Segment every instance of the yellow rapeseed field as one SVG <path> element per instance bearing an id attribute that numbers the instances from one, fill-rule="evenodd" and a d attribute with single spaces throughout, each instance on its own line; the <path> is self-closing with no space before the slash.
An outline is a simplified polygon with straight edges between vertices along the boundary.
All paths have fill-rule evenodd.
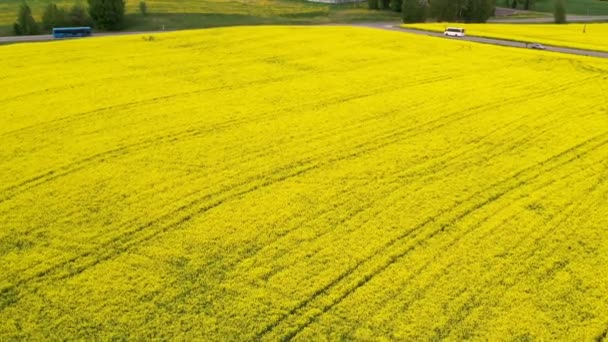
<path id="1" fill-rule="evenodd" d="M 0 46 L 0 340 L 161 339 L 216 341 L 255 340 L 507 340 L 602 340 L 608 332 L 608 61 L 360 28 L 330 27 L 245 27 L 133 36 Z"/>
<path id="2" fill-rule="evenodd" d="M 404 24 L 403 27 L 443 32 L 447 26 L 465 27 L 467 35 L 520 41 L 525 42 L 539 42 L 545 44 L 557 46 L 579 48 L 598 51 L 608 51 L 608 23 L 580 24 L 569 24 L 565 25 L 551 24 L 474 24 L 452 23 L 426 23 L 422 24 Z"/>

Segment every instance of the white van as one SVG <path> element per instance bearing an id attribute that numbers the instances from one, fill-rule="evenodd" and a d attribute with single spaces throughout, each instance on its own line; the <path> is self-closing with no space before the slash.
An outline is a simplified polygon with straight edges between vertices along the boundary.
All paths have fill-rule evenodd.
<path id="1" fill-rule="evenodd" d="M 453 27 L 447 27 L 444 32 L 445 37 L 446 36 L 459 37 L 464 37 L 465 35 L 465 29 L 461 28 Z"/>

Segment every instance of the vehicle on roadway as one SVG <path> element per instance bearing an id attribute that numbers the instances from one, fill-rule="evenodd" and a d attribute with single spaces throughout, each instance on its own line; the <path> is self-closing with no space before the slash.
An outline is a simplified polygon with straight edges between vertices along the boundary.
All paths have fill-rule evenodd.
<path id="1" fill-rule="evenodd" d="M 464 37 L 465 35 L 465 29 L 463 28 L 451 27 L 447 27 L 444 32 L 445 37 L 446 36 L 459 37 Z"/>
<path id="2" fill-rule="evenodd" d="M 87 37 L 92 35 L 92 31 L 91 27 L 61 27 L 59 28 L 53 28 L 52 34 L 54 38 L 59 39 L 64 38 L 68 38 Z"/>
<path id="3" fill-rule="evenodd" d="M 544 50 L 546 49 L 542 44 L 538 43 L 532 43 L 530 46 L 531 49 L 535 49 Z"/>

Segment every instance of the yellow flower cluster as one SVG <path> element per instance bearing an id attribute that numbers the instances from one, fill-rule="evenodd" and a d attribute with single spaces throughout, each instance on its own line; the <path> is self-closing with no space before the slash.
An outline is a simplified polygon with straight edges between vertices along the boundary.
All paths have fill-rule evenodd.
<path id="1" fill-rule="evenodd" d="M 465 28 L 467 35 L 474 36 L 512 40 L 532 43 L 533 42 L 538 42 L 549 45 L 578 48 L 599 51 L 608 51 L 608 24 L 603 23 L 583 24 L 569 24 L 565 25 L 549 24 L 474 24 L 452 23 L 425 23 L 423 24 L 404 24 L 403 27 L 442 32 L 449 26 L 453 26 Z"/>
<path id="2" fill-rule="evenodd" d="M 131 36 L 0 46 L 0 340 L 115 339 L 170 339 L 214 341 L 295 339 L 304 341 L 349 339 L 366 340 L 524 340 L 587 340 L 606 335 L 608 304 L 608 105 L 607 64 L 605 60 L 507 48 L 361 28 L 329 27 L 244 27 L 158 34 L 153 39 Z"/>

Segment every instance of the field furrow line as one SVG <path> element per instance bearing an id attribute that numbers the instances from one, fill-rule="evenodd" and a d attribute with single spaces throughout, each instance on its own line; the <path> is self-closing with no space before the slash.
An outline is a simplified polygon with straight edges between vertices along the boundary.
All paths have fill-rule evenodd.
<path id="1" fill-rule="evenodd" d="M 270 181 L 241 190 L 234 189 L 235 194 L 212 202 L 199 208 L 192 213 L 182 217 L 170 224 L 162 227 L 154 232 L 149 232 L 140 239 L 134 240 L 128 239 L 135 234 L 146 230 L 150 227 L 155 225 L 162 220 L 168 219 L 168 215 L 172 217 L 175 213 L 164 215 L 158 220 L 152 221 L 148 224 L 141 226 L 136 230 L 122 236 L 119 241 L 123 241 L 122 247 L 116 248 L 119 253 L 114 253 L 101 257 L 99 261 L 87 263 L 87 266 L 77 268 L 76 274 L 77 274 L 97 264 L 101 261 L 106 261 L 139 244 L 149 240 L 158 235 L 182 224 L 203 213 L 220 205 L 229 199 L 244 195 L 261 187 L 265 187 L 274 183 L 274 181 Z M 397 131 L 373 140 L 367 144 L 360 144 L 354 147 L 357 151 L 338 157 L 331 158 L 325 162 L 316 162 L 309 160 L 300 161 L 295 167 L 301 167 L 301 170 L 274 180 L 279 182 L 290 178 L 298 176 L 304 173 L 317 168 L 321 165 L 328 165 L 343 160 L 356 157 L 379 149 L 399 141 L 398 139 L 404 132 Z M 13 288 L 27 282 L 48 276 L 65 266 L 75 261 L 80 257 L 75 258 L 25 280 L 18 281 L 10 288 Z M 209 195 L 182 207 L 176 213 L 187 209 L 191 209 L 209 200 Z M 436 129 L 449 124 L 438 119 L 430 122 L 437 125 L 428 129 Z M 452 121 L 459 121 L 474 114 L 470 113 L 460 118 L 453 119 Z M 94 256 L 95 252 L 85 253 L 82 257 Z M 481 111 L 484 106 L 479 106 L 475 112 Z M 86 159 L 93 159 L 100 158 L 100 155 Z M 405 132 L 412 132 L 414 129 L 406 129 Z M 418 132 L 413 135 L 423 134 L 425 132 Z M 460 113 L 454 113 L 449 116 L 455 116 Z M 530 99 L 530 93 L 525 98 Z M 423 126 L 433 126 L 427 123 Z M 106 247 L 112 243 L 102 246 Z M 53 177 L 52 174 L 48 177 Z"/>
<path id="2" fill-rule="evenodd" d="M 450 166 L 448 162 L 453 161 L 457 161 L 468 152 L 472 153 L 477 152 L 484 153 L 475 148 L 477 144 L 481 144 L 483 140 L 491 137 L 498 132 L 503 130 L 520 121 L 518 118 L 491 131 L 486 135 L 474 141 L 476 145 L 465 151 L 459 150 L 455 153 L 446 154 L 441 156 L 440 160 L 432 160 L 427 163 L 431 164 L 423 170 L 414 172 L 405 169 L 396 176 L 407 174 L 425 176 L 429 176 L 429 173 L 437 174 L 431 171 L 434 167 L 441 166 L 446 169 Z M 338 226 L 356 217 L 362 213 L 374 209 L 374 204 L 384 200 L 388 198 L 398 191 L 403 183 L 400 183 L 400 185 L 391 189 L 380 198 L 374 200 L 371 204 L 366 207 L 359 208 L 351 215 L 341 219 L 335 226 Z M 504 152 L 503 150 L 509 150 L 517 146 L 522 146 L 525 141 L 530 138 L 525 138 L 513 141 L 504 149 L 497 149 L 493 147 L 487 147 L 488 160 Z M 301 224 L 276 236 L 276 238 L 263 245 L 270 246 L 279 242 L 285 236 L 301 227 Z M 232 268 L 255 257 L 264 247 L 260 247 L 255 249 L 244 258 L 240 259 L 237 264 L 230 265 L 226 267 Z M 361 227 L 379 215 L 384 211 L 391 210 L 392 207 L 384 207 L 383 209 L 377 210 L 363 222 L 356 227 Z M 179 299 L 184 300 L 197 287 L 193 285 L 195 287 L 188 287 L 187 291 L 180 294 Z M 330 232 L 326 231 L 315 237 L 315 239 L 319 239 Z M 312 216 L 322 215 L 330 211 L 326 210 L 318 214 L 313 214 Z M 370 180 L 364 184 L 359 186 L 366 186 L 374 182 Z M 342 202 L 347 203 L 347 201 Z"/>
<path id="3" fill-rule="evenodd" d="M 438 160 L 434 159 L 424 163 L 429 165 L 421 170 L 414 171 L 409 169 L 405 169 L 398 173 L 395 177 L 413 176 L 418 175 L 423 177 L 435 175 L 440 171 L 434 170 L 438 167 L 444 167 L 441 170 L 447 169 L 453 162 L 463 163 L 462 157 L 468 153 L 487 153 L 479 151 L 478 147 L 485 139 L 490 138 L 499 132 L 505 130 L 520 121 L 520 117 L 506 124 L 499 126 L 480 138 L 476 139 L 473 146 L 466 150 L 459 150 L 455 153 L 442 154 Z M 388 198 L 398 191 L 403 183 L 400 183 L 400 185 L 391 189 L 380 198 L 375 199 L 372 203 L 366 207 L 357 208 L 354 213 L 337 221 L 335 226 L 339 226 L 368 211 L 374 207 L 374 203 L 377 203 Z M 271 240 L 263 245 L 270 246 L 280 242 L 282 238 L 299 229 L 305 223 L 302 222 L 292 228 L 278 234 Z M 249 252 L 245 257 L 237 261 L 237 263 L 227 267 L 234 268 L 236 266 L 256 257 L 265 247 L 258 247 Z M 504 149 L 498 149 L 494 147 L 488 146 L 487 157 L 487 161 L 504 152 Z M 528 138 L 518 140 L 514 140 L 505 149 L 510 150 L 515 147 L 522 146 Z M 359 227 L 364 226 L 366 222 L 370 221 L 386 210 L 390 210 L 390 207 L 381 210 L 377 210 L 364 222 L 357 226 Z M 332 211 L 329 209 L 325 209 L 314 213 L 309 217 L 316 217 L 324 215 Z M 184 298 L 194 290 L 189 287 L 187 291 L 181 294 L 180 298 Z M 359 186 L 367 186 L 374 182 L 371 179 Z M 315 237 L 318 239 L 329 233 L 329 230 Z M 346 190 L 337 196 L 344 196 L 348 197 Z M 340 205 L 348 203 L 348 200 L 343 200 Z"/>
<path id="4" fill-rule="evenodd" d="M 323 306 L 320 312 L 316 312 L 313 316 L 307 319 L 305 324 L 300 325 L 285 336 L 288 340 L 294 337 L 311 323 L 317 317 L 328 311 L 360 287 L 368 283 L 373 277 L 387 269 L 391 265 L 406 255 L 426 240 L 430 239 L 470 214 L 499 199 L 508 193 L 545 173 L 568 163 L 582 155 L 608 144 L 608 140 L 601 140 L 608 136 L 608 132 L 604 132 L 559 153 L 541 162 L 526 168 L 495 184 L 459 203 L 435 217 L 428 218 L 410 230 L 390 241 L 371 256 L 361 260 L 354 266 L 348 269 L 332 282 L 317 291 L 282 318 L 265 327 L 257 336 L 261 338 L 270 333 L 283 321 L 303 309 L 314 300 L 324 294 L 329 294 L 331 289 L 363 265 L 373 261 L 376 257 L 381 256 L 392 247 L 407 238 L 418 238 L 420 230 L 432 223 L 438 223 L 439 228 L 422 237 L 419 241 L 401 251 L 388 255 L 386 260 L 371 272 L 364 274 L 351 286 L 334 300 Z M 458 208 L 463 204 L 466 206 L 468 201 L 475 201 L 477 196 L 485 199 L 458 212 Z M 560 162 L 561 158 L 574 153 L 579 154 Z M 540 170 L 525 178 L 526 173 L 535 171 L 539 166 Z M 484 198 L 485 193 L 495 192 L 490 196 Z M 577 151 L 585 146 L 587 150 Z M 450 213 L 452 217 L 443 218 Z M 439 217 L 444 222 L 439 224 Z M 557 165 L 550 165 L 556 161 Z M 504 187 L 498 191 L 494 189 Z"/>
<path id="5" fill-rule="evenodd" d="M 104 111 L 112 111 L 135 108 L 142 105 L 149 104 L 154 104 L 160 101 L 171 100 L 209 92 L 228 90 L 243 89 L 268 83 L 277 82 L 293 79 L 298 74 L 285 75 L 235 84 L 217 86 L 200 89 L 191 90 L 134 101 L 106 107 L 100 108 L 82 113 L 78 113 L 39 123 L 0 133 L 0 137 L 6 137 L 26 132 L 29 130 L 40 128 L 47 129 L 49 125 L 56 125 L 63 127 L 65 123 L 80 120 Z M 318 99 L 315 100 L 290 106 L 294 109 L 318 103 Z M 395 88 L 388 85 L 381 85 L 379 91 L 384 90 L 391 91 Z M 344 71 L 355 72 L 351 69 L 334 68 L 333 71 Z M 371 68 L 373 66 L 367 65 L 363 65 L 359 70 Z M 401 87 L 414 87 L 419 84 L 406 84 Z M 341 98 L 338 96 L 329 95 L 336 99 Z M 425 80 L 421 80 L 422 84 L 429 83 Z M 25 94 L 24 97 L 28 97 L 34 94 Z M 442 79 L 449 79 L 450 77 L 442 77 Z M 278 109 L 271 112 L 280 112 Z M 289 110 L 282 109 L 287 113 Z M 373 92 L 369 97 L 377 92 Z"/>
<path id="6" fill-rule="evenodd" d="M 511 141 L 505 148 L 499 149 L 495 147 L 489 146 L 486 152 L 475 147 L 472 147 L 467 150 L 459 150 L 454 154 L 449 153 L 441 155 L 439 159 L 432 159 L 421 164 L 416 165 L 416 171 L 409 168 L 405 168 L 393 176 L 398 178 L 415 177 L 422 180 L 429 178 L 436 177 L 444 171 L 449 173 L 449 167 L 458 164 L 463 164 L 468 161 L 462 157 L 470 152 L 471 154 L 482 153 L 486 154 L 486 160 L 490 160 L 503 153 L 516 147 L 522 146 L 530 138 L 523 138 L 523 139 Z M 373 209 L 374 205 L 389 198 L 399 191 L 406 182 L 400 182 L 395 186 L 390 187 L 386 190 L 377 189 L 384 194 L 381 197 L 373 199 L 365 210 L 366 211 Z M 483 143 L 483 140 L 504 129 L 510 125 L 502 125 L 485 136 L 478 139 L 475 144 Z M 384 207 L 377 209 L 368 220 L 369 221 L 383 212 L 392 209 L 392 206 Z M 277 239 L 266 244 L 268 246 L 279 242 L 281 238 L 293 231 L 289 230 L 285 234 L 281 234 Z M 318 239 L 329 233 L 329 230 L 315 237 Z M 374 182 L 372 179 L 360 186 L 367 186 Z M 256 256 L 257 252 L 253 252 L 255 253 L 242 261 Z M 425 167 L 418 169 L 421 165 Z M 358 227 L 361 228 L 365 222 Z M 347 221 L 340 221 L 341 224 Z"/>
<path id="7" fill-rule="evenodd" d="M 548 232 L 553 231 L 563 224 L 577 212 L 583 212 L 582 206 L 589 194 L 595 192 L 601 184 L 605 183 L 605 177 L 599 177 L 580 199 L 569 202 L 567 208 L 554 214 L 546 220 L 556 222 L 553 224 L 549 224 Z M 415 302 L 422 299 L 424 295 L 432 286 L 438 280 L 445 275 L 445 271 L 456 265 L 453 262 L 436 271 L 436 275 L 430 283 L 424 288 L 418 291 L 413 299 L 407 302 L 404 306 L 401 311 L 407 310 L 408 307 Z M 440 252 L 439 256 L 447 253 L 449 249 L 455 245 L 458 241 L 488 220 L 497 213 L 491 213 L 468 229 L 464 234 L 458 236 L 446 246 L 439 248 Z M 557 179 L 542 183 L 530 192 L 533 193 L 539 191 L 560 180 L 568 179 L 574 175 L 584 172 L 586 170 L 579 170 L 565 175 Z M 406 282 L 404 286 L 420 276 L 425 267 L 423 267 L 413 272 Z M 483 297 L 483 295 L 489 292 L 492 286 L 484 286 L 484 290 L 478 291 L 476 296 Z M 526 260 L 533 256 L 538 247 L 529 252 L 522 258 Z M 526 238 L 524 237 L 507 249 L 516 248 Z M 501 221 L 504 223 L 517 214 L 516 211 Z M 539 246 L 540 238 L 531 243 L 534 246 Z M 500 265 L 505 265 L 513 267 L 515 266 L 508 262 L 504 262 Z M 486 234 L 489 234 L 502 224 L 498 224 Z M 436 257 L 426 263 L 426 266 L 430 265 Z M 466 289 L 465 285 L 460 291 L 461 295 Z M 499 211 L 508 209 L 508 206 L 499 209 Z M 546 253 L 548 255 L 552 255 L 554 250 Z M 526 198 L 525 193 L 518 198 Z M 550 196 L 550 194 L 546 194 L 543 198 Z M 522 276 L 521 272 L 515 276 Z M 515 285 L 513 283 L 509 288 Z M 546 232 L 543 237 L 547 236 Z"/>
<path id="8" fill-rule="evenodd" d="M 193 129 L 188 129 L 184 131 L 166 135 L 160 138 L 154 138 L 129 145 L 108 150 L 63 166 L 58 169 L 49 171 L 4 189 L 0 193 L 4 192 L 9 194 L 0 199 L 0 204 L 10 199 L 23 192 L 58 178 L 64 177 L 80 170 L 83 164 L 95 163 L 101 160 L 103 161 L 130 148 L 144 149 L 150 144 L 150 146 L 157 144 L 159 140 L 169 140 L 174 137 L 179 137 L 181 134 L 197 136 L 205 132 L 213 132 L 226 127 L 230 127 L 230 123 L 234 122 L 238 124 L 240 120 L 233 119 L 226 122 L 217 124 L 217 127 L 210 127 L 201 132 L 196 132 L 192 133 Z M 474 115 L 485 109 L 497 106 L 493 104 L 485 104 L 470 108 L 467 114 L 460 117 L 453 121 L 447 122 L 443 122 L 449 117 L 457 116 L 461 112 L 456 112 L 449 115 L 441 117 L 433 121 L 440 123 L 432 129 L 437 129 L 455 121 L 459 121 Z M 351 96 L 346 100 L 336 99 L 323 106 L 364 98 L 386 91 L 399 91 L 403 89 L 385 86 L 375 92 L 371 93 L 366 92 L 361 94 Z M 536 92 L 511 98 L 511 99 L 500 104 L 515 103 L 522 100 L 530 100 L 544 95 L 550 91 L 542 90 Z M 420 84 L 426 84 L 444 81 L 447 77 L 442 76 L 427 80 Z M 579 83 L 581 81 L 573 81 L 573 82 L 561 85 L 559 90 L 564 90 Z M 251 122 L 261 119 L 258 117 L 253 117 L 246 119 L 241 119 L 242 122 Z M 413 127 L 406 131 L 414 131 L 420 127 Z M 27 186 L 23 191 L 18 189 Z M 267 113 L 266 117 L 272 115 L 272 113 Z M 397 129 L 395 133 L 399 133 Z"/>
<path id="9" fill-rule="evenodd" d="M 267 112 L 261 115 L 248 117 L 239 119 L 230 119 L 202 129 L 197 129 L 189 128 L 185 130 L 172 133 L 168 133 L 159 137 L 154 137 L 130 144 L 110 149 L 90 156 L 62 166 L 54 170 L 50 170 L 29 179 L 3 189 L 0 193 L 9 193 L 0 199 L 0 203 L 10 199 L 23 192 L 44 184 L 55 179 L 69 175 L 84 168 L 84 165 L 88 165 L 109 160 L 130 153 L 148 148 L 152 146 L 168 142 L 182 141 L 191 138 L 199 136 L 205 133 L 215 133 L 241 125 L 258 121 L 265 118 L 272 118 L 276 117 L 277 113 L 288 113 L 292 110 L 301 107 L 298 105 Z M 338 97 L 329 99 L 320 103 L 318 101 L 312 102 L 307 106 L 325 107 L 345 102 L 366 98 L 389 90 L 389 86 L 385 86 L 371 93 L 367 92 L 353 95 L 346 98 Z M 438 83 L 442 79 L 438 79 L 433 81 Z M 248 160 L 254 159 L 251 156 Z M 360 123 L 357 125 L 362 125 L 365 123 Z M 313 141 L 311 137 L 309 140 Z"/>
<path id="10" fill-rule="evenodd" d="M 411 274 L 403 283 L 402 288 L 406 286 L 423 274 L 430 264 L 434 263 L 458 244 L 462 240 L 479 228 L 497 214 L 511 208 L 507 205 L 500 208 L 496 211 L 490 213 L 450 241 L 445 245 L 435 248 L 440 252 L 430 259 L 423 265 L 415 270 Z M 402 311 L 406 310 L 409 306 L 418 300 L 421 300 L 424 294 L 429 288 L 445 274 L 445 272 L 455 266 L 455 261 L 444 266 L 440 269 L 434 272 L 438 275 L 434 277 L 432 282 L 429 282 L 428 286 L 417 292 L 416 298 L 405 303 Z M 542 183 L 538 186 L 522 195 L 512 202 L 516 203 L 531 194 L 542 190 L 559 181 L 554 179 Z M 485 236 L 489 235 L 504 223 L 518 215 L 518 212 L 514 212 L 502 220 L 500 224 L 496 225 L 483 235 Z M 578 170 L 574 172 L 564 175 L 559 180 L 563 180 L 571 177 L 576 174 L 584 172 L 584 170 Z M 564 210 L 556 215 L 568 217 L 570 214 L 570 210 Z M 540 198 L 545 198 L 549 196 L 548 194 Z M 551 216 L 549 220 L 554 219 Z"/>
<path id="11" fill-rule="evenodd" d="M 330 158 L 326 161 L 316 161 L 313 157 L 298 161 L 292 164 L 296 167 L 304 167 L 304 172 L 311 170 L 323 165 L 327 165 L 361 155 L 365 153 L 369 153 L 394 143 L 394 138 L 397 133 L 401 133 L 397 128 L 396 132 L 389 133 L 387 136 L 354 146 L 355 152 L 350 148 L 345 155 Z M 137 233 L 145 230 L 155 225 L 164 220 L 166 220 L 182 211 L 189 209 L 209 200 L 225 191 L 233 191 L 239 184 L 215 194 L 206 195 L 201 198 L 196 199 L 172 212 L 164 215 L 157 219 L 121 235 L 102 245 L 97 250 L 106 250 L 117 241 L 123 241 L 123 243 L 128 243 L 129 239 Z M 38 273 L 31 277 L 16 282 L 11 288 L 31 281 L 35 279 L 39 279 L 50 276 L 51 274 L 61 270 L 65 266 L 73 263 L 80 258 L 86 258 L 96 253 L 89 252 L 76 257 L 71 258 L 44 271 Z M 424 132 L 415 133 L 418 127 L 423 127 L 434 124 L 442 126 L 447 124 L 440 119 L 437 119 L 413 128 L 407 128 L 405 132 L 414 132 L 414 135 L 423 134 Z M 283 172 L 286 168 L 282 167 L 271 172 L 270 175 Z M 153 234 L 141 241 L 147 241 L 157 234 Z M 190 220 L 192 218 L 189 214 L 183 222 Z M 198 214 L 206 212 L 208 210 L 200 210 Z M 297 172 L 294 176 L 302 174 L 303 172 Z M 252 180 L 245 180 L 244 185 Z M 168 230 L 160 228 L 160 232 Z M 458 114 L 454 112 L 451 116 Z M 170 225 L 171 228 L 177 225 Z M 122 247 L 121 250 L 127 250 Z M 98 262 L 93 263 L 95 266 Z M 242 194 L 250 192 L 246 191 Z M 4 293 L 1 289 L 0 293 Z M 103 260 L 108 260 L 108 257 Z M 257 179 L 256 176 L 253 180 Z"/>
<path id="12" fill-rule="evenodd" d="M 600 177 L 589 190 L 591 192 L 582 196 L 579 200 L 570 202 L 567 208 L 549 218 L 549 221 L 558 221 L 553 224 L 547 224 L 550 228 L 546 230 L 545 237 L 552 231 L 563 225 L 569 218 L 573 217 L 575 213 L 584 211 L 582 208 L 586 198 L 588 198 L 589 194 L 596 191 L 601 184 L 605 183 L 605 179 Z M 470 310 L 463 310 L 465 305 L 458 312 L 457 314 L 450 317 L 446 326 L 440 329 L 440 334 L 441 338 L 447 338 L 454 327 L 454 322 L 461 322 L 467 317 L 461 313 L 466 312 L 470 314 Z M 471 296 L 477 298 L 480 302 L 484 296 L 488 295 L 492 288 L 494 288 L 491 283 L 483 286 Z M 538 251 L 539 247 L 536 247 L 526 253 L 527 254 L 521 258 L 524 260 L 528 260 Z M 514 268 L 516 265 L 512 263 L 507 263 L 503 262 L 503 271 Z M 525 270 L 522 270 L 514 275 L 517 279 L 520 279 L 526 275 Z M 515 286 L 517 282 L 503 286 L 503 291 L 511 288 Z M 537 246 L 540 241 L 540 237 L 531 244 Z M 556 248 L 545 254 L 552 255 Z M 496 279 L 488 279 L 492 282 L 496 282 Z"/>
<path id="13" fill-rule="evenodd" d="M 5 114 L 0 116 L 0 306 L 0 340 L 5 339 L 158 339 L 171 338 L 212 341 L 405 340 L 587 339 L 608 342 L 608 292 L 603 291 L 608 270 L 608 215 L 608 104 L 608 64 L 602 59 L 430 38 L 334 26 L 312 28 L 271 25 L 266 27 L 218 28 L 196 32 L 139 33 L 131 36 L 39 44 L 8 44 L 0 81 L 6 88 L 0 98 Z M 227 15 L 209 20 L 250 20 L 252 15 L 291 14 L 298 6 L 284 3 L 268 13 L 243 3 L 225 7 Z M 601 41 L 602 25 L 574 25 L 571 31 L 547 24 L 545 29 Z M 183 9 L 193 21 L 217 6 L 206 4 Z M 357 16 L 368 9 L 352 7 L 347 14 Z M 137 11 L 137 4 L 130 4 L 126 12 Z"/>
<path id="14" fill-rule="evenodd" d="M 184 205 L 173 212 L 164 215 L 110 241 L 101 245 L 94 250 L 69 259 L 52 267 L 27 278 L 16 281 L 10 286 L 0 289 L 0 296 L 18 287 L 36 280 L 50 280 L 50 276 L 55 280 L 65 279 L 81 273 L 87 269 L 100 263 L 117 257 L 123 253 L 149 240 L 162 233 L 179 226 L 204 213 L 219 206 L 227 201 L 255 191 L 300 175 L 318 166 L 313 165 L 301 168 L 287 174 L 271 179 L 263 180 L 255 184 L 246 184 L 242 186 L 235 186 L 229 194 L 224 192 L 215 198 L 211 194 L 191 203 Z M 73 265 L 72 269 L 66 274 L 61 274 L 62 268 L 84 258 L 88 259 L 80 265 Z M 153 232 L 145 230 L 165 221 L 170 221 Z M 141 236 L 133 237 L 142 231 Z M 179 216 L 180 211 L 185 215 Z"/>
<path id="15" fill-rule="evenodd" d="M 31 278 L 33 279 L 45 277 L 49 275 L 49 272 L 53 272 L 53 270 L 60 270 L 63 266 L 72 262 L 81 257 L 77 257 L 73 260 L 69 260 L 68 262 L 61 264 L 46 272 L 41 273 Z M 353 153 L 347 154 L 344 158 L 332 159 L 327 162 L 331 163 L 339 161 L 341 159 L 346 159 L 365 153 L 361 151 Z M 192 217 L 189 215 L 183 219 L 174 224 L 167 226 L 167 229 L 162 229 L 161 232 L 168 230 L 178 225 L 191 219 Z M 371 149 L 367 149 L 367 151 L 372 151 L 376 149 L 381 148 L 391 143 L 389 138 L 389 143 L 384 143 Z M 86 269 L 86 268 L 91 267 L 99 263 L 99 261 L 92 263 L 87 267 L 79 269 L 76 274 L 80 273 Z M 149 225 L 145 225 L 141 227 L 135 232 L 141 231 L 153 225 L 155 223 L 153 222 Z M 151 239 L 158 234 L 152 234 L 152 235 L 142 240 L 137 242 L 138 243 Z M 201 208 L 204 210 L 200 210 L 199 214 L 203 213 L 216 206 L 212 206 L 211 208 Z M 109 257 L 101 258 L 104 261 L 109 259 L 113 256 L 111 254 Z M 19 282 L 14 286 L 10 286 L 13 288 L 22 284 L 24 282 Z M 357 148 L 364 147 L 365 143 Z M 387 137 L 393 137 L 393 134 L 391 134 Z M 440 123 L 441 126 L 445 125 L 445 123 Z M 134 245 L 130 244 L 126 247 L 133 246 Z M 223 202 L 219 202 L 217 205 L 221 204 Z M 242 194 L 249 192 L 248 190 Z M 84 255 L 85 258 L 89 255 Z M 132 236 L 130 234 L 125 236 Z M 31 281 L 30 279 L 25 282 Z M 6 291 L 2 291 L 3 294 Z M 123 251 L 126 249 L 122 249 Z"/>

